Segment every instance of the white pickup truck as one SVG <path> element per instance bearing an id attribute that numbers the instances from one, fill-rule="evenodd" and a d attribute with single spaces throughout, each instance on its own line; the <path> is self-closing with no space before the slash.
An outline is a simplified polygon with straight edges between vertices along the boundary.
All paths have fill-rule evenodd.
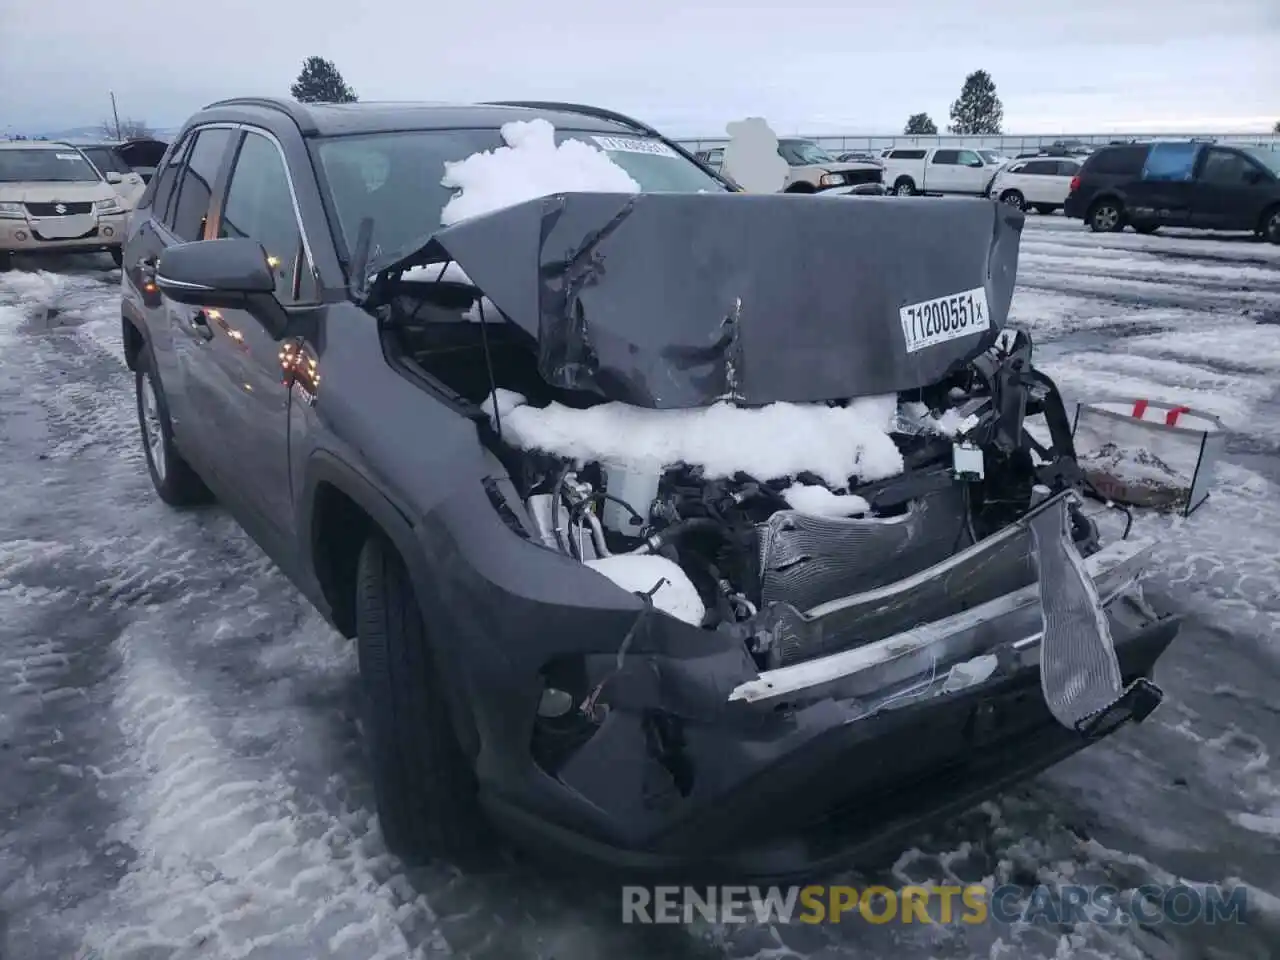
<path id="1" fill-rule="evenodd" d="M 986 157 L 978 149 L 950 148 L 899 147 L 887 151 L 882 157 L 884 168 L 883 182 L 887 190 L 900 196 L 909 196 L 919 194 L 955 194 L 984 196 L 997 171 L 1006 161 L 997 155 Z"/>

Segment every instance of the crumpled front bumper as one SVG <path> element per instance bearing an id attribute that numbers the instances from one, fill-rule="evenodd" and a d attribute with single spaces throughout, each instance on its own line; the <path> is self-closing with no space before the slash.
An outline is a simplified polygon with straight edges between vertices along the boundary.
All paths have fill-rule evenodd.
<path id="1" fill-rule="evenodd" d="M 728 650 L 707 649 L 683 658 L 639 650 L 592 658 L 602 691 L 600 725 L 553 771 L 498 785 L 481 774 L 482 798 L 494 821 L 526 846 L 624 873 L 766 879 L 811 876 L 859 857 L 1048 768 L 1129 719 L 1140 720 L 1159 700 L 1159 691 L 1140 682 L 1179 630 L 1176 618 L 1160 616 L 1145 602 L 1138 583 L 1154 544 L 1120 540 L 1082 561 L 1106 617 L 1120 676 L 1130 691 L 1099 723 L 1071 730 L 1051 713 L 1041 684 L 1042 596 L 1036 583 L 868 644 L 752 675 L 746 675 Z M 841 618 L 873 601 L 862 594 L 824 613 Z"/>

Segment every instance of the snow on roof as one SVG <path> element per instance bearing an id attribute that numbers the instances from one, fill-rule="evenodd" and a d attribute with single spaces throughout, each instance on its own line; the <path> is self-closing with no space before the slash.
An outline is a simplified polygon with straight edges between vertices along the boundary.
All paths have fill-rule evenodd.
<path id="1" fill-rule="evenodd" d="M 752 409 L 721 402 L 698 409 L 654 410 L 612 402 L 581 410 L 554 403 L 542 408 L 530 406 L 522 395 L 501 389 L 484 404 L 492 417 L 495 398 L 505 441 L 519 448 L 535 450 L 583 463 L 595 461 L 624 462 L 658 469 L 680 463 L 701 467 L 709 478 L 729 478 L 741 471 L 763 482 L 810 472 L 837 490 L 847 487 L 850 476 L 870 482 L 899 474 L 904 461 L 890 434 L 898 413 L 895 396 L 859 398 L 844 406 L 779 402 Z M 859 503 L 826 504 L 826 508 L 858 512 Z"/>
<path id="2" fill-rule="evenodd" d="M 473 154 L 460 161 L 446 161 L 442 185 L 458 190 L 442 209 L 441 222 L 447 226 L 469 218 L 538 198 L 565 192 L 638 193 L 641 186 L 604 152 L 580 140 L 570 139 L 560 144 L 555 143 L 555 128 L 545 119 L 505 123 L 499 130 L 506 146 Z"/>

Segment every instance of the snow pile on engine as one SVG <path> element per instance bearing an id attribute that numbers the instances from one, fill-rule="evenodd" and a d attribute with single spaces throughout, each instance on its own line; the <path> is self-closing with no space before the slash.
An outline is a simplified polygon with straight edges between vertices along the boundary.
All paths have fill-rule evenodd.
<path id="1" fill-rule="evenodd" d="M 473 154 L 460 161 L 446 162 L 442 185 L 457 191 L 442 210 L 441 223 L 448 226 L 463 220 L 539 198 L 565 192 L 638 193 L 642 187 L 603 151 L 580 140 L 569 139 L 557 145 L 554 125 L 541 118 L 528 121 L 516 121 L 502 125 L 500 132 L 506 146 Z"/>
<path id="2" fill-rule="evenodd" d="M 582 464 L 599 461 L 619 461 L 662 468 L 680 464 L 701 468 L 708 479 L 731 478 L 742 472 L 764 482 L 811 473 L 836 490 L 846 487 L 851 477 L 870 482 L 901 473 L 903 458 L 890 433 L 898 412 L 894 396 L 859 398 L 844 406 L 779 402 L 756 408 L 744 408 L 725 402 L 697 409 L 655 410 L 611 402 L 580 410 L 555 403 L 541 408 L 528 405 L 525 397 L 500 388 L 484 405 L 493 418 L 495 401 L 503 439 L 515 447 L 554 455 Z M 833 506 L 839 511 L 858 512 L 861 505 L 845 502 Z"/>

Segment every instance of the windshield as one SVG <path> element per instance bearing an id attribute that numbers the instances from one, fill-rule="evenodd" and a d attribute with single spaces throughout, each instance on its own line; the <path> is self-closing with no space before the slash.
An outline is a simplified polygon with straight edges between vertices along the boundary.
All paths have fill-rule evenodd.
<path id="1" fill-rule="evenodd" d="M 1275 175 L 1280 176 L 1280 150 L 1263 147 L 1246 147 L 1243 151 L 1268 169 Z"/>
<path id="2" fill-rule="evenodd" d="M 0 182 L 96 182 L 102 179 L 91 164 L 76 149 L 19 148 L 15 149 L 0 149 Z"/>
<path id="3" fill-rule="evenodd" d="M 360 223 L 367 216 L 374 221 L 370 260 L 389 254 L 408 253 L 411 244 L 441 227 L 441 213 L 454 191 L 441 185 L 446 161 L 460 161 L 476 153 L 500 148 L 505 144 L 496 128 L 416 131 L 345 136 L 318 140 L 314 148 L 338 215 L 340 232 L 348 251 L 354 250 Z M 582 131 L 556 130 L 556 142 L 576 139 L 602 149 L 647 192 L 725 192 L 727 187 L 660 140 L 651 137 L 606 135 Z"/>
<path id="4" fill-rule="evenodd" d="M 779 153 L 792 165 L 825 164 L 835 162 L 833 157 L 822 148 L 813 142 L 807 141 L 787 140 L 779 142 Z"/>
<path id="5" fill-rule="evenodd" d="M 90 146 L 80 148 L 98 170 L 104 174 L 111 172 L 126 174 L 132 172 L 130 168 L 113 148 L 106 146 Z"/>

